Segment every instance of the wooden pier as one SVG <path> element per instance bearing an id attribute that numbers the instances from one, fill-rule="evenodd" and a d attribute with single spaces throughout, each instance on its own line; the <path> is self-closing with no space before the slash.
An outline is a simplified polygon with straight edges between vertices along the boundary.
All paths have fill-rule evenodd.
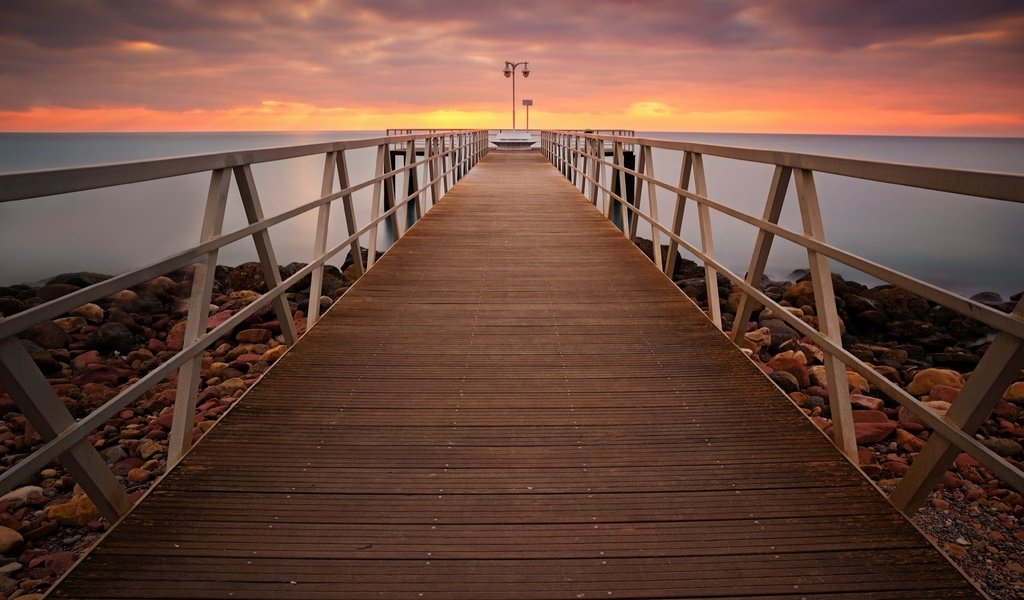
<path id="1" fill-rule="evenodd" d="M 980 594 L 647 258 L 537 152 L 490 152 L 360 280 L 50 595 L 56 598 L 314 599 L 319 598 L 698 598 L 847 599 L 978 598 Z"/>

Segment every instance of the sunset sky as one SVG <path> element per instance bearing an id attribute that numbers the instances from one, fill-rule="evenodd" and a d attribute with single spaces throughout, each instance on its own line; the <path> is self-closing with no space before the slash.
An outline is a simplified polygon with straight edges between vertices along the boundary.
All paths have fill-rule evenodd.
<path id="1" fill-rule="evenodd" d="M 350 130 L 407 127 L 510 127 L 511 83 L 501 74 L 505 60 L 530 61 L 531 77 L 517 80 L 517 98 L 533 98 L 529 124 L 534 128 L 627 128 L 648 131 L 709 131 L 1024 136 L 1024 3 L 1019 0 L 718 0 L 665 1 L 565 0 L 468 1 L 456 0 L 359 2 L 344 0 L 259 1 L 225 0 L 2 0 L 0 10 L 0 131 Z"/>

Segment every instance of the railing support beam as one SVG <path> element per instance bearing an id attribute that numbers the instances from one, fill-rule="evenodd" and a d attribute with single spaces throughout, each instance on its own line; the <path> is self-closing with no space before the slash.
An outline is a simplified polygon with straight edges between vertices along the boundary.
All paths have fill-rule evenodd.
<path id="1" fill-rule="evenodd" d="M 970 435 L 989 417 L 1006 388 L 1016 380 L 1024 366 L 1024 344 L 1018 339 L 1005 333 L 1000 333 L 995 338 L 950 409 L 946 414 L 946 419 Z M 942 436 L 933 435 L 915 459 L 910 469 L 904 476 L 890 499 L 895 506 L 907 514 L 913 514 L 932 490 L 961 450 Z M 1017 303 L 1012 314 L 1024 317 L 1024 298 Z"/>
<path id="2" fill-rule="evenodd" d="M 824 358 L 831 416 L 833 424 L 833 438 L 840 450 L 852 460 L 857 461 L 858 457 L 853 417 L 849 397 L 849 387 L 845 365 L 840 358 L 830 353 L 826 353 Z M 828 257 L 808 248 L 807 252 L 820 332 L 830 340 L 841 346 L 841 326 L 837 310 Z M 825 238 L 819 203 L 812 172 L 800 168 L 796 173 L 796 184 L 805 236 L 823 242 Z"/>
<path id="3" fill-rule="evenodd" d="M 254 224 L 265 220 L 250 164 L 233 168 L 245 213 L 249 223 Z M 268 289 L 276 287 L 282 281 L 268 230 L 264 229 L 252 235 Z M 297 341 L 298 336 L 290 308 L 285 294 L 280 294 L 271 303 L 278 319 L 286 344 L 291 345 Z"/>
<path id="4" fill-rule="evenodd" d="M 0 383 L 17 405 L 22 413 L 45 441 L 52 440 L 65 430 L 74 426 L 75 420 L 33 361 L 19 340 L 12 338 L 0 339 Z M 125 490 L 107 466 L 103 459 L 87 440 L 82 439 L 60 456 L 62 463 L 105 517 L 112 523 L 130 509 L 132 504 Z"/>
<path id="5" fill-rule="evenodd" d="M 791 180 L 792 169 L 788 167 L 776 166 L 773 175 L 765 205 L 763 220 L 776 225 L 779 221 L 784 201 Z M 748 284 L 756 287 L 764 273 L 774 238 L 774 234 L 763 229 L 758 229 L 750 264 L 745 279 Z M 740 298 L 730 336 L 735 344 L 740 345 L 743 340 L 747 325 L 750 319 L 756 304 L 755 300 L 747 294 L 743 294 Z"/>
<path id="6" fill-rule="evenodd" d="M 179 368 L 176 385 L 174 411 L 168 442 L 168 465 L 176 464 L 191 446 L 194 426 L 196 403 L 202 368 L 202 352 L 191 358 Z M 188 346 L 200 339 L 206 332 L 218 254 L 215 248 L 194 264 L 192 288 L 188 309 L 183 345 Z M 220 169 L 212 172 L 200 238 L 200 243 L 221 235 L 231 175 L 227 169 Z"/>

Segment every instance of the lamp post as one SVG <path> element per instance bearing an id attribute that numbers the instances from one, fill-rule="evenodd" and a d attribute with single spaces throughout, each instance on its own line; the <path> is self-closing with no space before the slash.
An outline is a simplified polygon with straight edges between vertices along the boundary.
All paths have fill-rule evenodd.
<path id="1" fill-rule="evenodd" d="M 522 66 L 522 74 L 524 78 L 529 76 L 530 72 L 528 65 L 528 62 L 517 62 L 505 61 L 504 74 L 507 78 L 512 78 L 512 106 L 513 130 L 516 130 L 516 126 L 515 122 L 516 116 L 515 87 L 515 79 L 514 75 L 517 68 Z"/>

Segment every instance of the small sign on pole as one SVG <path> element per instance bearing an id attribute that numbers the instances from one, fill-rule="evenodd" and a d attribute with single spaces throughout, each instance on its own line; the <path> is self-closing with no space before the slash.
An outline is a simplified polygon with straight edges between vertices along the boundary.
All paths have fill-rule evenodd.
<path id="1" fill-rule="evenodd" d="M 533 99 L 522 99 L 522 105 L 526 107 L 526 129 L 529 130 L 529 107 L 533 105 Z"/>

